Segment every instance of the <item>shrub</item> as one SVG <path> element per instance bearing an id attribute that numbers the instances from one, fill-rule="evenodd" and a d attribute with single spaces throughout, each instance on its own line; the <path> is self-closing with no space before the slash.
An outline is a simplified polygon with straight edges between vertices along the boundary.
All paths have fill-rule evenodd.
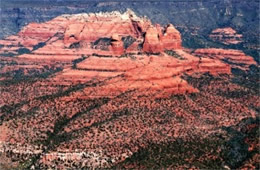
<path id="1" fill-rule="evenodd" d="M 0 54 L 0 56 L 7 57 L 14 57 L 15 55 L 16 54 L 10 52 L 8 53 L 4 53 Z"/>
<path id="2" fill-rule="evenodd" d="M 27 48 L 20 48 L 17 50 L 18 54 L 18 55 L 27 54 L 29 54 L 31 51 Z"/>
<path id="3" fill-rule="evenodd" d="M 176 51 L 170 50 L 165 50 L 165 53 L 176 58 L 181 60 L 185 60 L 185 58 L 184 58 L 175 52 Z"/>
<path id="4" fill-rule="evenodd" d="M 38 49 L 41 48 L 46 45 L 46 42 L 41 42 L 39 43 L 33 47 L 33 51 Z"/>
<path id="5" fill-rule="evenodd" d="M 125 36 L 127 37 L 122 37 L 122 40 L 124 44 L 124 48 L 126 49 L 136 41 L 136 39 L 131 36 Z"/>
<path id="6" fill-rule="evenodd" d="M 118 57 L 121 58 L 128 58 L 128 57 L 132 59 L 133 60 L 135 60 L 137 58 L 133 55 L 135 54 L 129 53 L 125 53 L 120 56 Z"/>
<path id="7" fill-rule="evenodd" d="M 69 47 L 70 49 L 79 48 L 80 47 L 80 43 L 78 42 L 74 42 L 76 43 L 72 43 Z"/>
<path id="8" fill-rule="evenodd" d="M 72 68 L 75 69 L 76 69 L 76 65 L 81 62 L 87 58 L 86 56 L 82 55 L 82 57 L 77 59 L 73 60 L 73 64 Z"/>

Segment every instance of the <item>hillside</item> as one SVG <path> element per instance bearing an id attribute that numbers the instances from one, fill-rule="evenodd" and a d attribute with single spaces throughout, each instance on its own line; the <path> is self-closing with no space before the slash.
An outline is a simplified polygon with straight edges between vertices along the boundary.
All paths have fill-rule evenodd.
<path id="1" fill-rule="evenodd" d="M 219 29 L 218 20 L 212 13 L 212 22 L 206 21 L 196 22 L 197 11 L 209 11 L 204 15 L 210 18 L 210 3 L 214 3 L 216 8 L 225 2 L 206 1 L 190 3 L 197 6 L 184 7 L 187 2 L 159 3 L 154 1 L 140 2 L 100 2 L 92 1 L 83 5 L 78 9 L 68 1 L 56 1 L 53 5 L 63 3 L 62 7 L 47 7 L 37 11 L 43 5 L 32 2 L 16 9 L 21 17 L 7 14 L 16 4 L 4 2 L 8 8 L 4 9 L 3 15 L 22 24 L 17 27 L 9 26 L 14 21 L 3 21 L 7 24 L 2 28 L 6 34 L 0 41 L 0 124 L 0 169 L 78 169 L 82 168 L 135 169 L 156 169 L 160 168 L 181 169 L 259 169 L 258 161 L 259 157 L 259 65 L 255 59 L 247 53 L 249 48 L 243 46 L 252 43 L 246 40 L 258 31 L 251 32 L 248 25 L 232 25 L 232 29 Z M 167 18 L 170 12 L 162 11 L 156 14 L 151 12 L 167 6 L 167 8 L 175 6 L 178 11 L 184 10 L 183 18 L 171 9 L 171 17 Z M 242 7 L 240 1 L 224 1 L 231 4 L 233 10 Z M 241 43 L 229 44 L 225 42 L 233 42 L 237 34 L 243 34 Z M 78 13 L 79 9 L 97 11 L 99 12 Z M 197 23 L 195 33 L 191 26 L 192 23 Z M 202 43 L 192 42 L 193 37 L 198 42 L 204 36 Z M 184 16 L 194 12 L 194 18 Z M 120 10 L 111 11 L 119 5 L 121 6 Z M 224 39 L 213 39 L 225 34 Z M 123 8 L 133 5 L 134 10 Z M 141 10 L 140 3 L 148 8 Z M 100 12 L 104 10 L 108 9 L 112 12 Z M 87 5 L 95 8 L 83 8 Z M 243 28 L 250 33 L 242 32 Z"/>

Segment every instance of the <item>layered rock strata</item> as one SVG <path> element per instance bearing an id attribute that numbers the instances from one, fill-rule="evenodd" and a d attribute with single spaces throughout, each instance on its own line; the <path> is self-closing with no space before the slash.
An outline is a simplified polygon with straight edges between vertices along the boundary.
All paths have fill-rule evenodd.
<path id="1" fill-rule="evenodd" d="M 213 40 L 219 42 L 220 42 L 227 45 L 238 44 L 243 42 L 243 36 L 242 34 L 238 34 L 233 28 L 229 27 L 225 28 L 218 28 L 212 31 L 210 35 L 208 36 Z"/>
<path id="2" fill-rule="evenodd" d="M 51 80 L 58 84 L 68 85 L 72 84 L 83 83 L 94 79 L 102 81 L 110 78 L 117 77 L 116 81 L 103 87 L 102 96 L 113 96 L 116 91 L 122 92 L 133 89 L 144 89 L 168 91 L 168 95 L 182 93 L 189 93 L 199 91 L 191 86 L 181 78 L 185 74 L 202 74 L 208 72 L 213 75 L 224 74 L 230 74 L 230 66 L 222 59 L 227 59 L 231 62 L 247 62 L 247 65 L 256 63 L 249 57 L 245 57 L 242 52 L 235 51 L 206 49 L 197 50 L 192 54 L 185 52 L 181 45 L 181 36 L 178 30 L 171 24 L 167 25 L 164 29 L 159 24 L 153 25 L 148 19 L 137 17 L 132 11 L 128 11 L 123 14 L 117 12 L 90 14 L 63 15 L 45 23 L 34 23 L 27 26 L 17 35 L 11 36 L 0 42 L 4 46 L 1 50 L 5 53 L 8 49 L 6 47 L 11 45 L 10 53 L 18 49 L 28 49 L 25 52 L 17 51 L 13 54 L 22 60 L 26 59 L 32 62 L 34 66 L 39 62 L 49 64 L 49 65 L 57 62 L 70 63 L 70 65 L 64 66 L 63 71 L 56 74 Z M 9 71 L 2 71 L 4 74 Z M 5 68 L 5 70 L 10 70 L 10 68 Z M 229 53 L 233 55 L 234 57 L 230 56 Z M 128 43 L 127 46 L 123 43 Z M 212 55 L 217 56 L 213 58 Z"/>
<path id="3" fill-rule="evenodd" d="M 207 49 L 199 49 L 195 50 L 194 55 L 201 56 L 206 58 L 217 59 L 227 63 L 233 67 L 234 68 L 238 68 L 244 70 L 248 70 L 250 65 L 257 65 L 256 61 L 254 61 L 253 57 L 246 55 L 243 51 L 230 49 L 221 49 L 213 48 L 209 48 Z"/>

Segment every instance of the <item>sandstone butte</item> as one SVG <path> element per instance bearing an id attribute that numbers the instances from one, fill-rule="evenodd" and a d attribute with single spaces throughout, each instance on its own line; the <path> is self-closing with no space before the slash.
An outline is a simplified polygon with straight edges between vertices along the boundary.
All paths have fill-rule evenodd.
<path id="1" fill-rule="evenodd" d="M 0 41 L 1 46 L 0 53 L 12 53 L 20 60 L 33 62 L 33 67 L 42 64 L 52 64 L 56 62 L 64 62 L 68 64 L 62 71 L 51 77 L 52 81 L 61 84 L 69 85 L 89 81 L 95 79 L 104 80 L 111 78 L 107 83 L 98 93 L 102 96 L 109 96 L 129 90 L 134 89 L 149 93 L 153 91 L 160 91 L 157 97 L 179 93 L 190 93 L 199 91 L 186 82 L 182 77 L 185 74 L 202 74 L 208 72 L 213 75 L 224 74 L 231 74 L 231 68 L 238 67 L 246 70 L 252 64 L 256 64 L 252 57 L 246 55 L 241 51 L 235 50 L 213 49 L 199 49 L 192 53 L 187 49 L 183 48 L 180 32 L 171 24 L 164 27 L 153 23 L 145 17 L 138 17 L 132 10 L 128 10 L 122 14 L 118 12 L 65 15 L 59 16 L 47 22 L 41 23 L 31 23 L 26 26 L 17 34 L 6 38 Z M 26 48 L 30 51 L 19 55 L 17 49 Z M 70 65 L 77 59 L 82 59 L 82 61 L 75 63 L 73 67 Z M 238 66 L 237 63 L 242 63 L 242 66 Z"/>
<path id="2" fill-rule="evenodd" d="M 221 91 L 245 89 L 235 84 L 214 80 L 212 84 L 205 83 L 200 89 L 200 84 L 189 84 L 182 76 L 189 75 L 198 78 L 205 73 L 209 73 L 214 76 L 222 74 L 231 74 L 231 68 L 239 68 L 248 71 L 250 64 L 256 64 L 252 57 L 245 55 L 242 51 L 222 49 L 204 49 L 190 50 L 181 46 L 181 36 L 178 30 L 170 24 L 165 27 L 153 23 L 146 18 L 137 17 L 131 10 L 122 14 L 118 12 L 90 14 L 62 15 L 44 23 L 30 23 L 17 34 L 0 41 L 0 62 L 5 63 L 18 63 L 3 66 L 0 71 L 1 76 L 14 71 L 24 70 L 29 76 L 31 72 L 40 71 L 45 68 L 62 67 L 61 71 L 56 72 L 48 77 L 29 84 L 22 83 L 5 87 L 12 90 L 1 90 L 0 105 L 7 105 L 7 111 L 2 109 L 0 115 L 5 119 L 0 126 L 0 153 L 8 149 L 19 156 L 36 155 L 41 154 L 41 161 L 45 164 L 50 164 L 59 159 L 74 162 L 80 160 L 90 167 L 106 168 L 110 157 L 116 164 L 141 149 L 147 147 L 146 141 L 157 143 L 178 138 L 195 132 L 209 136 L 210 129 L 215 132 L 217 127 L 221 128 L 233 126 L 244 118 L 251 116 L 255 117 L 256 113 L 252 112 L 252 107 L 259 108 L 258 96 L 249 95 L 247 99 L 239 98 L 229 98 L 219 95 Z M 64 128 L 64 132 L 71 134 L 76 138 L 60 143 L 57 149 L 48 151 L 35 143 L 46 138 L 53 131 L 62 116 L 72 119 Z M 168 97 L 173 94 L 194 93 L 198 92 L 202 92 L 195 98 L 186 97 L 182 99 L 168 99 L 157 102 L 153 99 Z M 67 94 L 48 99 L 48 97 L 60 93 L 64 88 Z M 83 86 L 79 89 L 74 89 L 80 83 L 91 86 Z M 104 98 L 114 99 L 106 104 Z M 9 109 L 18 104 L 18 109 Z M 70 92 L 65 89 L 73 89 L 76 91 Z M 12 53 L 12 57 L 3 56 Z M 77 114 L 83 112 L 92 114 Z M 140 97 L 137 101 L 134 97 Z M 90 110 L 94 105 L 95 109 Z M 251 91 L 242 91 L 247 93 Z"/>

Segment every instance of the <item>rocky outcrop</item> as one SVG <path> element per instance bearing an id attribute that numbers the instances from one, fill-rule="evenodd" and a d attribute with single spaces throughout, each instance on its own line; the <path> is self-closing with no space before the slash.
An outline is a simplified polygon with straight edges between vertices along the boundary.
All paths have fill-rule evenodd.
<path id="1" fill-rule="evenodd" d="M 64 44 L 67 48 L 68 47 L 72 44 L 76 42 L 78 42 L 82 40 L 82 36 L 84 25 L 83 23 L 75 23 L 68 25 L 68 26 L 65 31 L 64 36 Z"/>
<path id="2" fill-rule="evenodd" d="M 176 49 L 180 49 L 182 48 L 181 43 L 182 43 L 181 36 L 180 32 L 171 24 L 169 24 L 166 29 L 164 34 L 161 38 L 161 41 L 163 45 L 163 48 L 169 50 Z"/>
<path id="3" fill-rule="evenodd" d="M 230 65 L 234 68 L 239 68 L 245 70 L 249 69 L 249 66 L 252 65 L 257 65 L 256 61 L 250 56 L 246 55 L 243 51 L 238 50 L 226 49 L 222 49 L 211 48 L 207 49 L 197 49 L 193 54 L 198 56 L 206 58 L 217 59 L 222 61 Z"/>
<path id="4" fill-rule="evenodd" d="M 30 58 L 31 54 L 35 57 L 38 56 L 34 54 L 40 54 L 38 57 L 43 59 L 52 58 L 49 56 L 42 56 L 45 55 L 52 55 L 54 59 L 59 58 L 57 55 L 64 55 L 62 56 L 71 55 L 86 54 L 87 51 L 97 54 L 102 55 L 104 50 L 109 50 L 106 55 L 112 55 L 117 56 L 122 55 L 124 51 L 134 53 L 142 52 L 155 53 L 161 53 L 165 50 L 181 49 L 181 37 L 179 32 L 170 23 L 166 28 L 162 28 L 159 24 L 153 25 L 150 20 L 144 17 L 137 17 L 133 11 L 129 10 L 122 14 L 118 12 L 104 13 L 99 13 L 68 15 L 64 15 L 54 18 L 54 19 L 44 23 L 33 23 L 26 26 L 16 35 L 8 37 L 4 40 L 0 40 L 0 44 L 4 46 L 4 48 L 0 49 L 0 52 L 6 53 L 6 48 L 12 46 L 11 55 L 22 55 L 17 51 L 21 48 L 25 48 L 28 49 L 27 54 L 20 57 Z M 101 44 L 94 44 L 101 39 L 110 39 L 111 43 L 109 48 Z M 124 46 L 122 39 L 124 37 L 130 37 L 135 41 L 128 46 Z M 61 56 L 60 58 L 65 58 Z"/>
<path id="5" fill-rule="evenodd" d="M 111 38 L 111 50 L 113 54 L 118 55 L 122 55 L 124 52 L 124 45 L 121 39 L 118 34 L 113 34 Z"/>
<path id="6" fill-rule="evenodd" d="M 91 96 L 94 98 L 102 96 L 111 97 L 130 90 L 137 90 L 142 93 L 148 90 L 149 92 L 162 91 L 156 95 L 159 97 L 166 97 L 172 94 L 189 93 L 199 92 L 198 90 L 189 85 L 185 80 L 181 78 L 184 74 L 192 75 L 195 74 L 202 74 L 208 72 L 213 75 L 226 74 L 230 74 L 231 67 L 219 60 L 207 58 L 202 58 L 200 59 L 182 50 L 174 51 L 175 55 L 164 54 L 160 56 L 154 55 L 146 56 L 148 55 L 132 55 L 119 58 L 115 57 L 90 56 L 83 61 L 76 64 L 75 69 L 67 69 L 63 71 L 53 79 L 56 82 L 65 83 L 72 82 L 74 83 L 79 82 L 83 83 L 93 79 L 104 80 L 114 78 L 102 86 L 102 90 L 96 90 L 96 96 Z"/>
<path id="7" fill-rule="evenodd" d="M 158 23 L 156 26 L 157 27 L 151 27 L 146 31 L 143 47 L 143 51 L 153 53 L 159 53 L 164 51 L 165 50 L 169 50 L 180 49 L 182 48 L 181 43 L 181 37 L 180 33 L 177 29 L 176 30 L 172 24 L 168 25 L 165 30 L 162 30 L 162 29 Z M 165 32 L 164 34 L 161 32 Z"/>
<path id="8" fill-rule="evenodd" d="M 127 36 L 129 35 L 133 37 L 138 37 L 142 35 L 142 32 L 146 30 L 148 25 L 152 25 L 150 21 L 143 18 L 138 17 L 131 11 L 129 10 L 123 14 L 116 12 L 107 13 L 85 14 L 81 14 L 69 16 L 69 15 L 63 16 L 70 20 L 67 22 L 73 22 L 73 24 L 69 26 L 66 30 L 64 34 L 64 44 L 67 44 L 67 46 L 72 43 L 81 41 L 92 42 L 96 41 L 99 37 L 110 37 L 114 34 L 117 34 L 121 36 Z"/>
<path id="9" fill-rule="evenodd" d="M 157 24 L 154 27 L 151 22 L 145 18 L 137 17 L 131 10 L 123 14 L 117 12 L 92 14 L 63 15 L 45 23 L 39 24 L 30 24 L 17 35 L 13 36 L 1 41 L 1 43 L 14 44 L 19 48 L 19 44 L 17 41 L 21 40 L 20 45 L 30 50 L 26 53 L 22 54 L 16 54 L 19 59 L 31 61 L 33 66 L 37 66 L 39 62 L 49 65 L 58 62 L 72 65 L 65 66 L 62 71 L 51 78 L 51 81 L 55 84 L 60 84 L 68 86 L 73 84 L 84 83 L 94 80 L 102 81 L 113 78 L 110 83 L 103 86 L 103 90 L 98 89 L 96 96 L 91 95 L 92 97 L 103 96 L 113 96 L 126 91 L 135 89 L 141 91 L 155 91 L 160 90 L 160 97 L 174 94 L 198 92 L 198 90 L 189 85 L 182 77 L 185 74 L 191 75 L 196 74 L 201 74 L 208 72 L 213 75 L 226 74 L 230 74 L 231 69 L 224 59 L 228 58 L 228 62 L 233 62 L 246 61 L 248 65 L 254 63 L 249 59 L 241 58 L 243 53 L 239 52 L 225 50 L 219 51 L 213 49 L 197 50 L 192 54 L 185 52 L 181 45 L 181 34 L 170 24 L 164 28 Z M 240 56 L 239 58 L 230 56 L 229 54 Z M 34 42 L 29 44 L 24 39 Z M 7 71 L 3 70 L 3 74 L 12 71 Z M 19 70 L 9 68 L 5 70 Z M 226 56 L 224 57 L 211 57 L 214 56 Z M 146 51 L 149 55 L 142 53 Z M 43 37 L 40 35 L 44 32 Z M 10 49 L 15 51 L 15 48 Z M 201 57 L 200 55 L 206 55 Z"/>
<path id="10" fill-rule="evenodd" d="M 159 36 L 158 29 L 157 31 L 156 27 L 152 26 L 146 31 L 143 47 L 143 51 L 146 52 L 155 53 L 159 53 L 163 51 L 163 47 L 160 41 Z"/>
<path id="11" fill-rule="evenodd" d="M 243 42 L 243 36 L 242 34 L 238 34 L 233 28 L 229 27 L 225 28 L 220 28 L 213 30 L 209 36 L 212 40 L 228 45 L 234 44 L 238 44 L 242 42 Z"/>

